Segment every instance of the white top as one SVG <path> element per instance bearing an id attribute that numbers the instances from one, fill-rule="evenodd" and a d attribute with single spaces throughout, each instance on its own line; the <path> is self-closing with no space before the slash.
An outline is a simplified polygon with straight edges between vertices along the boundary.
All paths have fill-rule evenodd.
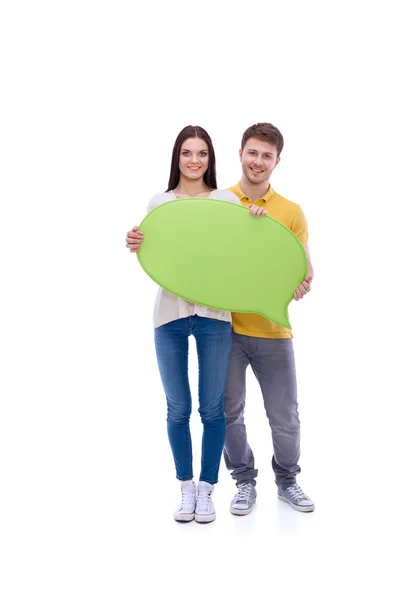
<path id="1" fill-rule="evenodd" d="M 231 322 L 231 313 L 226 311 L 218 310 L 195 304 L 186 301 L 181 298 L 174 295 L 163 288 L 159 288 L 156 298 L 155 303 L 153 316 L 154 326 L 156 328 L 175 320 L 195 315 L 225 321 Z M 151 198 L 148 205 L 148 213 L 161 204 L 178 199 L 172 191 L 171 191 L 158 194 Z M 220 189 L 216 189 L 209 193 L 209 198 L 228 201 L 240 205 L 239 199 L 231 191 Z"/>

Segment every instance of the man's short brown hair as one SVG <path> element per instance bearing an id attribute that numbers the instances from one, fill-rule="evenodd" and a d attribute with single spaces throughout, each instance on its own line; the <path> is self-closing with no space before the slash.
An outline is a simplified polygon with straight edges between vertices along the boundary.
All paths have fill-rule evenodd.
<path id="1" fill-rule="evenodd" d="M 283 137 L 279 129 L 270 123 L 259 123 L 253 125 L 247 129 L 244 133 L 242 138 L 241 149 L 243 149 L 248 140 L 253 137 L 270 144 L 276 147 L 277 151 L 277 156 L 279 157 L 282 151 L 284 144 Z"/>

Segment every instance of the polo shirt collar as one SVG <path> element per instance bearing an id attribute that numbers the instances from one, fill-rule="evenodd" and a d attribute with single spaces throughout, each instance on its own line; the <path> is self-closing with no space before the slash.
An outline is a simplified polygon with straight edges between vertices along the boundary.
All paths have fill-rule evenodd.
<path id="1" fill-rule="evenodd" d="M 236 185 L 231 188 L 231 190 L 234 194 L 238 196 L 241 201 L 245 200 L 249 201 L 249 199 L 243 192 L 240 186 L 240 180 Z M 271 198 L 275 193 L 271 185 L 270 185 L 268 190 L 265 195 L 260 198 L 261 199 L 262 199 L 266 202 L 271 199 Z"/>

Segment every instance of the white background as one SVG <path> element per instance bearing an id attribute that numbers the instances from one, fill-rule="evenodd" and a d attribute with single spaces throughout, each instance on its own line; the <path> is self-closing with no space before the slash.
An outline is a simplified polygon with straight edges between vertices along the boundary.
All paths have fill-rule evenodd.
<path id="1" fill-rule="evenodd" d="M 251 595 L 309 598 L 397 597 L 394 564 L 398 543 L 398 316 L 396 311 L 398 270 L 397 223 L 399 145 L 398 36 L 393 2 L 191 2 L 139 3 L 117 1 L 21 2 L 2 1 L 0 15 L 1 91 L 1 219 L 1 314 L 0 530 L 2 599 L 109 599 Z M 259 472 L 258 501 L 253 513 L 244 519 L 231 516 L 228 506 L 235 489 L 223 464 L 214 496 L 218 519 L 209 526 L 175 524 L 171 516 L 180 495 L 166 434 L 165 403 L 153 348 L 152 309 L 156 287 L 125 247 L 125 232 L 144 217 L 148 198 L 167 187 L 171 152 L 176 135 L 188 123 L 205 127 L 216 145 L 218 187 L 231 187 L 241 176 L 238 151 L 243 130 L 258 121 L 270 121 L 279 127 L 286 139 L 282 159 L 271 180 L 276 191 L 301 205 L 309 221 L 311 253 L 316 274 L 311 295 L 290 307 L 297 363 L 302 440 L 300 483 L 317 504 L 315 514 L 299 514 L 277 500 L 270 460 L 272 451 L 269 430 L 258 387 L 249 373 L 246 421 Z M 201 425 L 194 409 L 192 427 L 198 477 Z M 195 351 L 191 345 L 190 372 L 195 397 L 197 379 Z"/>

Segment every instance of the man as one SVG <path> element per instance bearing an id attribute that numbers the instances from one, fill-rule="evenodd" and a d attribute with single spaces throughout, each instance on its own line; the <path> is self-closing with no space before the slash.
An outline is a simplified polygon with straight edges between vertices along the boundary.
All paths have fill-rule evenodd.
<path id="1" fill-rule="evenodd" d="M 244 418 L 246 392 L 245 387 L 246 368 L 250 365 L 259 383 L 272 433 L 273 449 L 272 465 L 278 490 L 278 497 L 295 509 L 304 512 L 314 511 L 314 505 L 296 482 L 296 476 L 301 472 L 298 463 L 300 452 L 300 426 L 297 407 L 297 391 L 295 366 L 291 332 L 256 314 L 232 313 L 233 341 L 224 401 L 226 420 L 226 433 L 224 455 L 226 465 L 237 485 L 237 492 L 231 503 L 231 514 L 244 515 L 251 513 L 256 497 L 256 483 L 257 471 L 252 450 L 248 443 Z M 295 234 L 304 246 L 309 266 L 307 277 L 294 292 L 295 301 L 301 299 L 309 292 L 313 274 L 308 245 L 308 232 L 306 219 L 300 206 L 289 201 L 275 192 L 270 184 L 270 178 L 275 168 L 279 163 L 284 141 L 281 132 L 270 123 L 259 123 L 250 127 L 244 132 L 239 154 L 242 165 L 241 181 L 230 189 L 240 200 L 243 206 L 257 206 L 265 210 L 269 216 L 281 222 Z"/>

